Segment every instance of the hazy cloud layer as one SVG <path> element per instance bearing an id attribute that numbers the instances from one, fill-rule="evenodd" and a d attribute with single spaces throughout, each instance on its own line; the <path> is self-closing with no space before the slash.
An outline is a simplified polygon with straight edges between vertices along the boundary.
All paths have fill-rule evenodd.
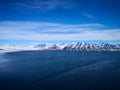
<path id="1" fill-rule="evenodd" d="M 0 22 L 0 39 L 9 40 L 48 40 L 46 41 L 51 40 L 120 40 L 120 29 L 106 29 L 107 26 L 98 23 L 88 24 L 80 24 L 76 25 L 66 24 L 48 23 L 44 22 L 13 22 L 9 21 L 7 22 Z"/>

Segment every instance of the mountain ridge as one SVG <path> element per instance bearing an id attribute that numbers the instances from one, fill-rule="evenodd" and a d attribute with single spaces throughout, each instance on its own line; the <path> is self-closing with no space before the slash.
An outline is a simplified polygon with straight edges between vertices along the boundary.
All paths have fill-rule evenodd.
<path id="1" fill-rule="evenodd" d="M 70 50 L 77 51 L 120 51 L 120 44 L 116 44 L 106 43 L 101 43 L 97 44 L 95 43 L 81 42 L 77 42 L 75 43 L 70 43 L 56 44 L 50 44 L 42 43 L 35 45 L 31 46 L 33 45 L 23 46 L 10 45 L 0 46 L 0 49 L 5 50 L 22 50 L 20 51 L 25 50 L 68 50 L 72 51 Z"/>
<path id="2" fill-rule="evenodd" d="M 104 43 L 97 44 L 93 43 L 82 42 L 78 42 L 76 43 L 71 43 L 57 44 L 51 45 L 47 46 L 49 45 L 44 45 L 45 47 L 49 47 L 47 48 L 43 48 L 43 50 L 69 50 L 84 51 L 120 51 L 120 44 L 116 44 Z M 38 49 L 40 45 L 37 45 L 37 47 Z M 43 46 L 42 43 L 41 46 Z"/>

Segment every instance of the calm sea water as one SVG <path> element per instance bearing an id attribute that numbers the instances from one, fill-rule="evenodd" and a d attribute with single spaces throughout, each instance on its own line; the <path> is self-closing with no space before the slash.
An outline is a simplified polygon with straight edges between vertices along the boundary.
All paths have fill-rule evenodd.
<path id="1" fill-rule="evenodd" d="M 65 51 L 23 51 L 21 52 L 14 52 L 2 54 L 0 54 L 0 90 L 120 90 L 120 52 L 95 52 Z"/>

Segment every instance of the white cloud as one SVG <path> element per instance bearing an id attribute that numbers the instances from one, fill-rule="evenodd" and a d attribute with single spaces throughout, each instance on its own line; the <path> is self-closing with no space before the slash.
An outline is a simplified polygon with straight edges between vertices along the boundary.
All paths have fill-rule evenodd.
<path id="1" fill-rule="evenodd" d="M 43 22 L 12 22 L 8 21 L 10 22 L 0 22 L 0 39 L 7 40 L 47 40 L 45 41 L 54 40 L 120 40 L 120 29 L 104 29 L 107 27 L 104 25 L 95 23 L 91 24 L 81 24 L 77 25 L 65 24 L 47 23 Z"/>
<path id="2" fill-rule="evenodd" d="M 91 19 L 95 19 L 96 17 L 88 13 L 82 13 L 82 16 L 83 14 L 86 18 L 87 17 Z"/>

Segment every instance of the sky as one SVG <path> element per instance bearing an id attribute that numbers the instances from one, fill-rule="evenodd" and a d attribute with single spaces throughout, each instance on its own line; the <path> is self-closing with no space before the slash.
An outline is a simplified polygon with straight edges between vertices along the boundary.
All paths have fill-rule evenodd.
<path id="1" fill-rule="evenodd" d="M 120 0 L 0 0 L 0 44 L 29 44 L 41 42 L 58 42 L 72 42 L 76 41 L 95 42 L 115 42 L 120 43 Z"/>

